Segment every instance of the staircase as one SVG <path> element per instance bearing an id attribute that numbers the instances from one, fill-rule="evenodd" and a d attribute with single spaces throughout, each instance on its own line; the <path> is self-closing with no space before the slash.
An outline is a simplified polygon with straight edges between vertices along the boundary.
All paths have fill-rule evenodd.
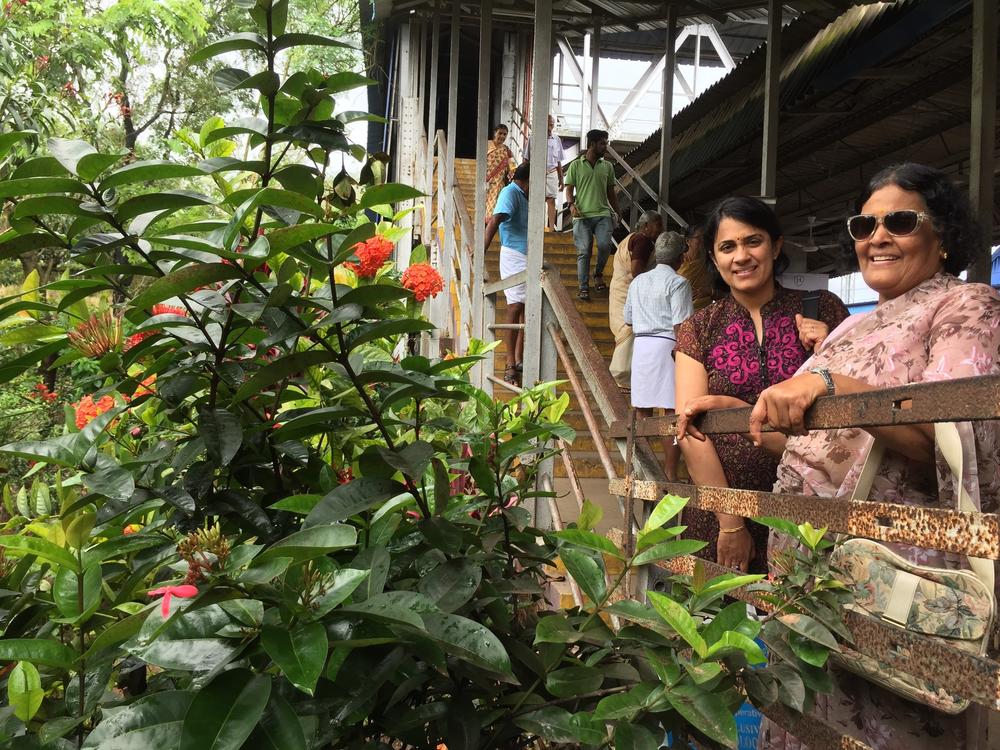
<path id="1" fill-rule="evenodd" d="M 576 300 L 576 254 L 571 233 L 545 233 L 544 254 L 545 262 L 558 268 L 561 278 L 571 293 L 593 339 L 606 362 L 610 361 L 614 346 L 614 339 L 609 327 L 606 292 L 599 295 L 591 291 L 591 302 Z M 585 492 L 589 498 L 601 485 L 607 493 L 607 477 L 575 396 L 568 383 L 564 387 L 570 394 L 571 404 L 563 419 L 578 432 L 571 451 L 577 476 L 582 480 L 597 480 L 586 483 Z M 456 180 L 471 214 L 475 205 L 475 179 L 476 165 L 474 160 L 456 159 Z M 499 279 L 499 236 L 496 236 L 485 257 L 486 274 L 490 281 Z M 604 439 L 620 476 L 624 474 L 624 464 L 612 439 Z M 502 379 L 506 360 L 505 346 L 501 343 L 495 358 L 495 375 Z M 506 300 L 501 292 L 496 301 L 496 322 L 506 322 Z M 582 374 L 573 363 L 594 413 L 600 418 L 600 412 L 590 393 Z M 512 392 L 499 386 L 494 386 L 494 397 L 506 399 Z M 565 468 L 558 458 L 555 463 L 556 477 L 565 477 Z M 557 378 L 566 379 L 565 372 L 560 362 L 557 366 Z M 611 264 L 610 260 L 605 270 L 605 280 L 610 280 Z"/>

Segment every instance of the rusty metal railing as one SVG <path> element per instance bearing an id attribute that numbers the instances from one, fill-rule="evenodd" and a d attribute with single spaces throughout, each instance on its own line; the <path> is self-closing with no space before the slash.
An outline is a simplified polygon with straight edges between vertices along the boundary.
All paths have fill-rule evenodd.
<path id="1" fill-rule="evenodd" d="M 612 493 L 633 492 L 637 498 L 653 503 L 667 493 L 690 497 L 689 507 L 744 516 L 772 516 L 884 542 L 901 543 L 996 560 L 1000 558 L 1000 514 L 901 505 L 889 503 L 707 487 L 644 480 L 628 481 L 617 477 L 608 484 Z M 1000 419 L 1000 375 L 916 384 L 851 395 L 820 398 L 806 416 L 806 429 L 824 429 Z M 1000 662 L 960 650 L 941 640 L 926 637 L 889 625 L 856 610 L 845 610 L 844 619 L 854 638 L 853 647 L 860 653 L 890 662 L 902 671 L 934 682 L 938 687 L 994 710 L 1000 710 Z M 811 738 L 810 747 L 866 747 L 862 743 L 831 733 L 831 728 L 808 717 L 790 719 L 786 715 L 780 723 Z M 747 432 L 750 408 L 711 411 L 702 417 L 698 428 L 707 435 Z M 645 418 L 636 426 L 635 435 L 676 435 L 676 418 L 668 417 Z M 673 574 L 692 574 L 696 558 L 684 556 L 663 566 Z M 611 425 L 610 434 L 618 437 L 628 433 L 628 425 L 620 418 Z M 714 563 L 701 561 L 710 577 L 731 571 Z M 734 595 L 758 606 L 762 603 L 749 592 L 737 591 Z"/>

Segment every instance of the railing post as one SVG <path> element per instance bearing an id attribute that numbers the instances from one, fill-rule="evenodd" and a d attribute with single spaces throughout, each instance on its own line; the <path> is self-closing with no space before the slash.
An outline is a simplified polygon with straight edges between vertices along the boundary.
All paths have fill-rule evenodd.
<path id="1" fill-rule="evenodd" d="M 456 187 L 455 164 L 455 133 L 457 126 L 457 97 L 461 11 L 461 3 L 454 3 L 450 31 L 448 100 L 446 153 L 443 172 L 443 191 L 439 191 L 438 202 L 444 204 L 444 241 L 440 255 L 441 261 L 439 270 L 443 278 L 447 312 L 445 319 L 447 326 L 443 335 L 450 337 L 454 335 L 453 317 L 451 313 L 451 293 L 454 276 L 454 263 L 458 250 L 455 231 L 456 213 L 454 203 L 454 191 Z M 440 356 L 441 352 L 434 351 L 431 356 Z"/>
<path id="2" fill-rule="evenodd" d="M 485 265 L 485 238 L 486 204 L 485 185 L 486 179 L 487 143 L 490 137 L 490 125 L 489 120 L 492 18 L 492 0 L 481 0 L 479 72 L 478 89 L 476 169 L 472 279 L 472 311 L 472 337 L 482 340 L 485 324 L 483 314 L 484 307 L 483 284 Z M 482 388 L 485 381 L 482 362 L 475 365 L 472 371 L 472 382 Z"/>

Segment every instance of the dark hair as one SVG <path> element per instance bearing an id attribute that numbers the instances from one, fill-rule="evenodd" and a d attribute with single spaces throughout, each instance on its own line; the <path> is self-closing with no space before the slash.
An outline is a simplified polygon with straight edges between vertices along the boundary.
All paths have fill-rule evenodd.
<path id="1" fill-rule="evenodd" d="M 932 167 L 912 162 L 890 165 L 878 172 L 870 181 L 859 197 L 856 208 L 858 213 L 874 192 L 888 185 L 895 185 L 904 190 L 918 193 L 924 201 L 947 256 L 943 263 L 944 271 L 956 275 L 967 269 L 978 254 L 982 252 L 980 228 L 975 220 L 967 194 L 961 190 L 941 171 Z"/>
<path id="2" fill-rule="evenodd" d="M 592 129 L 586 133 L 586 139 L 588 148 L 597 141 L 602 140 L 606 140 L 610 137 L 608 131 L 597 129 Z"/>
<path id="3" fill-rule="evenodd" d="M 714 206 L 703 225 L 702 243 L 706 250 L 706 262 L 717 287 L 728 292 L 728 287 L 723 280 L 712 260 L 717 232 L 722 219 L 729 218 L 765 231 L 774 243 L 783 236 L 780 223 L 773 209 L 759 199 L 747 196 L 733 196 L 722 200 Z M 774 261 L 773 273 L 776 277 L 788 269 L 789 260 L 782 251 Z"/>
<path id="4" fill-rule="evenodd" d="M 509 132 L 509 130 L 508 126 L 502 123 L 501 123 L 497 125 L 496 125 L 493 130 L 492 132 L 495 133 L 499 130 L 503 130 Z"/>
<path id="5" fill-rule="evenodd" d="M 520 181 L 525 181 L 529 180 L 530 162 L 524 162 L 518 166 L 517 166 L 513 174 L 513 180 Z"/>
<path id="6" fill-rule="evenodd" d="M 704 240 L 704 228 L 702 224 L 692 222 L 686 227 L 684 234 L 685 239 L 689 240 L 699 233 L 701 233 Z"/>

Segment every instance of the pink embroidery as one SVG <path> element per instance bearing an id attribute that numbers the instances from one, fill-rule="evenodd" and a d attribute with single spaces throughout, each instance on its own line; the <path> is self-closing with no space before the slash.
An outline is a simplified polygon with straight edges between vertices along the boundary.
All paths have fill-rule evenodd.
<path id="1" fill-rule="evenodd" d="M 744 328 L 740 321 L 734 321 L 726 327 L 725 332 L 729 340 L 714 347 L 710 354 L 711 365 L 717 370 L 726 374 L 730 382 L 735 385 L 743 385 L 759 374 L 760 364 L 755 334 L 753 330 Z"/>
<path id="2" fill-rule="evenodd" d="M 774 317 L 766 321 L 765 334 L 766 348 L 768 352 L 768 359 L 767 364 L 770 376 L 770 382 L 774 383 L 781 382 L 793 376 L 804 360 L 803 352 L 793 318 L 786 315 Z"/>

